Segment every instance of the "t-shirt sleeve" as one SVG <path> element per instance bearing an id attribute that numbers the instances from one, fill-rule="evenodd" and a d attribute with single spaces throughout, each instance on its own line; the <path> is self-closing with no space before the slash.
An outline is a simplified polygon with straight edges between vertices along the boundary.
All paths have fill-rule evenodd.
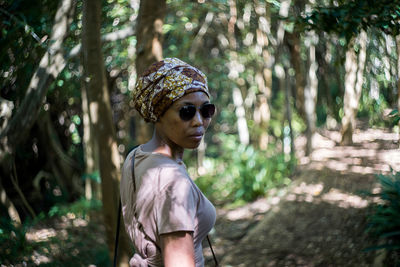
<path id="1" fill-rule="evenodd" d="M 196 199 L 195 190 L 189 180 L 190 178 L 186 176 L 178 170 L 174 169 L 161 172 L 162 176 L 166 175 L 169 177 L 160 177 L 160 179 L 172 179 L 161 191 L 155 200 L 156 220 L 158 230 L 158 234 L 162 234 L 180 231 L 194 231 L 195 224 L 196 204 Z"/>

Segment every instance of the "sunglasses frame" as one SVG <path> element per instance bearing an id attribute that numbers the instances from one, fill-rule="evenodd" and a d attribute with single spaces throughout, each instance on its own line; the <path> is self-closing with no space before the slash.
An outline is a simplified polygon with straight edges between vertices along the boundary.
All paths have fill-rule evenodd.
<path id="1" fill-rule="evenodd" d="M 182 121 L 189 121 L 193 119 L 197 111 L 199 111 L 199 112 L 204 119 L 208 119 L 212 118 L 215 113 L 215 111 L 216 109 L 214 104 L 210 103 L 205 103 L 198 108 L 194 105 L 190 104 L 183 106 L 179 109 L 179 116 Z M 191 117 L 184 115 L 183 113 L 184 111 L 182 110 L 189 108 L 195 108 L 193 109 L 191 109 L 190 113 L 194 113 L 189 116 Z M 213 111 L 211 113 L 206 107 L 212 107 L 213 109 Z M 207 110 L 204 110 L 205 107 Z M 189 111 L 190 110 L 186 111 L 189 112 Z"/>

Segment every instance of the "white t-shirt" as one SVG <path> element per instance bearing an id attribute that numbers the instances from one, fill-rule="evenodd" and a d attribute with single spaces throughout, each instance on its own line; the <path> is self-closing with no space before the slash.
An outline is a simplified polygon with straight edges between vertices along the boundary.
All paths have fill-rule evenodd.
<path id="1" fill-rule="evenodd" d="M 158 153 L 145 152 L 138 146 L 135 157 L 135 174 L 136 192 L 132 179 L 132 164 L 133 150 L 127 157 L 123 165 L 120 189 L 121 196 L 122 210 L 126 231 L 134 244 L 137 255 L 135 257 L 140 256 L 150 266 L 163 266 L 160 248 L 160 234 L 182 231 L 188 231 L 193 232 L 196 267 L 204 266 L 204 261 L 201 243 L 212 228 L 216 219 L 216 212 L 214 207 L 211 203 L 203 194 L 189 176 L 183 163 L 179 164 L 171 158 Z"/>

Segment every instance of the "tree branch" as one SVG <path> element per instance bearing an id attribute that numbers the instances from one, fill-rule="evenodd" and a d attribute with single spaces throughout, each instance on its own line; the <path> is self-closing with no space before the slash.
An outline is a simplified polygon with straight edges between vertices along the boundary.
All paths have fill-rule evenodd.
<path id="1" fill-rule="evenodd" d="M 196 52 L 201 45 L 203 41 L 203 37 L 206 33 L 213 19 L 214 15 L 214 13 L 212 12 L 208 12 L 205 18 L 204 22 L 193 41 L 189 53 L 189 59 L 190 57 L 193 61 Z"/>
<path id="2" fill-rule="evenodd" d="M 103 35 L 101 38 L 102 43 L 115 41 L 119 40 L 135 35 L 135 30 L 136 26 L 137 25 L 133 24 L 132 25 L 120 30 Z M 66 55 L 67 60 L 68 60 L 77 56 L 80 54 L 82 47 L 81 43 L 72 48 L 71 50 L 67 56 Z"/>

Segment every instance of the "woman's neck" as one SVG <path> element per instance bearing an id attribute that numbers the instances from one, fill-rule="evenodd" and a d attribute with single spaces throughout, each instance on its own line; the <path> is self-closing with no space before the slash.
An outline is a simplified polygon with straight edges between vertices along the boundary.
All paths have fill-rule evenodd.
<path id="1" fill-rule="evenodd" d="M 158 134 L 156 130 L 155 130 L 153 134 L 153 136 L 148 142 L 143 145 L 142 144 L 142 149 L 147 152 L 155 152 L 172 158 L 177 161 L 182 161 L 183 157 L 184 149 L 180 147 L 175 144 L 166 142 L 164 138 Z"/>

